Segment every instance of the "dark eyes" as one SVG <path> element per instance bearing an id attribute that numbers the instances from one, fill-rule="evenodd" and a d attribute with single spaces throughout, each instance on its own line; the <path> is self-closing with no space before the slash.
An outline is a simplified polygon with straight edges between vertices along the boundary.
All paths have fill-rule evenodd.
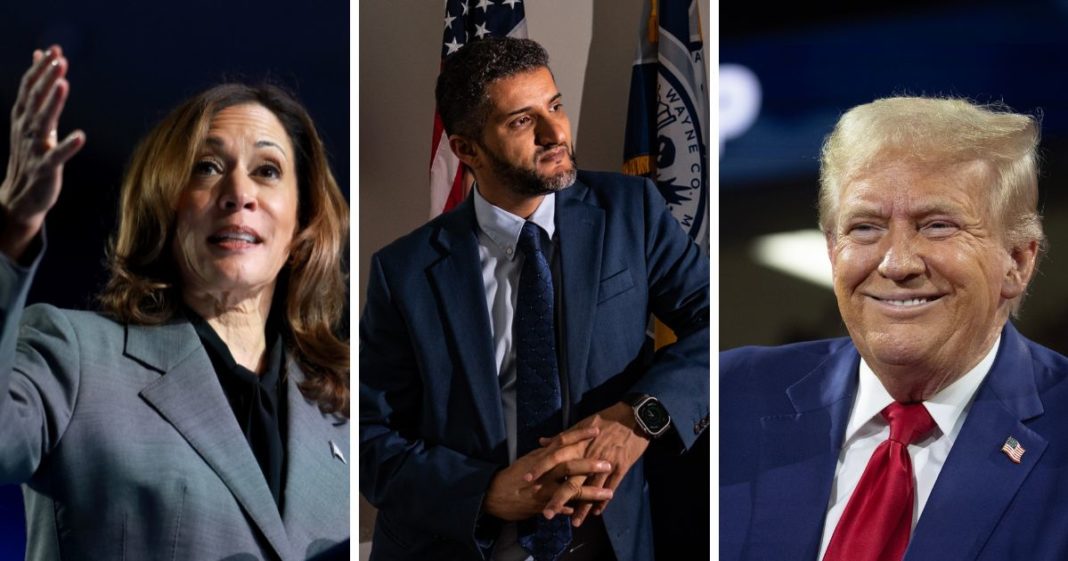
<path id="1" fill-rule="evenodd" d="M 195 163 L 193 169 L 193 174 L 204 176 L 208 175 L 221 174 L 222 170 L 221 166 L 216 162 L 212 160 L 202 160 Z"/>
<path id="2" fill-rule="evenodd" d="M 529 115 L 521 115 L 507 123 L 510 128 L 522 128 L 534 122 L 534 118 Z M 563 103 L 558 101 L 551 104 L 548 109 L 550 113 L 556 113 L 563 110 Z"/>
<path id="3" fill-rule="evenodd" d="M 532 118 L 528 116 L 524 115 L 517 118 L 510 122 L 510 126 L 513 128 L 519 128 L 527 125 L 532 122 Z"/>
<path id="4" fill-rule="evenodd" d="M 207 159 L 196 162 L 193 167 L 193 174 L 197 176 L 208 176 L 221 174 L 224 172 L 222 164 L 214 160 Z M 281 169 L 275 164 L 268 163 L 258 166 L 253 171 L 251 175 L 271 179 L 279 179 L 282 175 Z"/>
<path id="5" fill-rule="evenodd" d="M 255 169 L 255 175 L 272 179 L 277 179 L 281 177 L 281 170 L 276 166 L 272 164 L 264 164 Z"/>

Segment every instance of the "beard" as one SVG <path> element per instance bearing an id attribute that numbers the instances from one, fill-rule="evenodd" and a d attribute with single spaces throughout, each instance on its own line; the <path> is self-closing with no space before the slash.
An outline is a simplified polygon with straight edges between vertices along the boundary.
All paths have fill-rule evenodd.
<path id="1" fill-rule="evenodd" d="M 548 151 L 557 149 L 559 145 L 537 150 L 532 167 L 528 168 L 518 166 L 500 157 L 495 153 L 483 145 L 483 149 L 488 156 L 494 173 L 510 189 L 517 194 L 525 196 L 540 196 L 561 191 L 574 183 L 577 175 L 577 166 L 573 149 L 568 149 L 567 155 L 571 165 L 569 170 L 563 171 L 550 175 L 537 172 L 536 167 L 538 160 Z"/>

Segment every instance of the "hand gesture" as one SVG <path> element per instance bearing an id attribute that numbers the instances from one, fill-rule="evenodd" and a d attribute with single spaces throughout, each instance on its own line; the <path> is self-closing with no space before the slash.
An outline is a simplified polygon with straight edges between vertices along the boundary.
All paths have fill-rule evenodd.
<path id="1" fill-rule="evenodd" d="M 583 489 L 600 489 L 614 491 L 627 473 L 650 445 L 649 439 L 637 431 L 632 407 L 626 403 L 620 402 L 585 419 L 553 439 L 573 440 L 579 434 L 584 434 L 593 428 L 599 432 L 585 445 L 585 458 L 606 461 L 612 466 L 612 470 L 590 474 L 588 483 L 584 478 L 574 485 L 584 485 Z M 571 516 L 574 528 L 580 526 L 592 509 L 594 514 L 601 515 L 611 498 L 580 503 L 570 513 L 559 509 L 564 503 L 554 502 L 545 507 Z M 525 475 L 528 480 L 538 479 L 552 467 L 548 462 L 539 462 Z M 540 442 L 544 447 L 553 441 L 543 438 Z M 588 496 L 594 496 L 593 492 L 587 492 Z"/>
<path id="2" fill-rule="evenodd" d="M 22 78 L 15 104 L 11 113 L 10 153 L 6 176 L 0 186 L 0 210 L 3 222 L 0 231 L 0 250 L 17 261 L 40 230 L 46 214 L 56 202 L 61 188 L 63 165 L 85 145 L 85 134 L 81 131 L 74 131 L 59 143 L 57 135 L 58 120 L 66 101 L 70 86 L 65 77 L 69 63 L 58 46 L 53 46 L 45 51 L 36 50 L 33 54 L 33 63 Z"/>
<path id="3" fill-rule="evenodd" d="M 563 506 L 572 501 L 589 502 L 610 500 L 613 492 L 608 489 L 581 486 L 587 475 L 611 472 L 611 465 L 604 461 L 584 458 L 587 446 L 600 431 L 596 427 L 583 430 L 572 430 L 552 438 L 542 447 L 519 458 L 508 467 L 495 475 L 486 494 L 483 505 L 485 512 L 506 521 L 523 520 L 539 514 L 551 519 L 558 512 L 569 515 L 574 512 L 573 508 Z M 525 477 L 536 465 L 541 475 L 537 478 Z M 561 505 L 553 509 L 546 508 L 548 504 Z"/>

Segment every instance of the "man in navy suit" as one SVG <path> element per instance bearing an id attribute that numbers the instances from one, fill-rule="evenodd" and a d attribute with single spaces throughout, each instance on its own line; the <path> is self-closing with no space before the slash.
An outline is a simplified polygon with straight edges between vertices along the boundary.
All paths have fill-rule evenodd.
<path id="1" fill-rule="evenodd" d="M 854 108 L 842 117 L 822 149 L 819 223 L 826 237 L 837 302 L 850 337 L 771 348 L 741 348 L 721 354 L 720 555 L 723 560 L 983 560 L 1068 559 L 1068 359 L 1022 337 L 1008 320 L 1018 311 L 1045 241 L 1037 205 L 1038 124 L 1034 118 L 957 99 L 888 98 Z"/>
<path id="2" fill-rule="evenodd" d="M 650 180 L 576 170 L 569 122 L 542 48 L 529 40 L 491 39 L 472 42 L 447 59 L 438 81 L 437 102 L 453 151 L 473 174 L 476 184 L 466 202 L 379 251 L 372 259 L 367 297 L 360 328 L 360 491 L 379 509 L 371 556 L 380 559 L 653 559 L 652 524 L 642 457 L 652 440 L 686 451 L 708 426 L 709 330 L 708 262 L 672 217 Z M 535 274 L 551 313 L 541 315 L 545 323 L 528 324 L 524 280 Z M 645 329 L 651 312 L 674 329 L 679 341 L 654 353 Z M 531 548 L 526 529 L 550 527 L 552 518 L 564 522 L 549 532 L 562 552 Z M 517 443 L 532 415 L 549 417 L 532 451 Z M 549 334 L 534 366 L 526 349 L 531 325 L 546 326 Z M 553 373 L 532 386 L 547 390 L 543 407 L 529 405 L 530 371 Z M 536 254 L 524 240 L 541 239 Z"/>

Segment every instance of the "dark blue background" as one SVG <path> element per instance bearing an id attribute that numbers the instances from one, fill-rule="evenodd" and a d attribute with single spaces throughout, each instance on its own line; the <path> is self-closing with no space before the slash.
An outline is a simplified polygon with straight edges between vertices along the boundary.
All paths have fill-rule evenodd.
<path id="1" fill-rule="evenodd" d="M 333 170 L 347 197 L 349 192 L 349 10 L 347 2 L 289 2 L 236 0 L 165 2 L 63 2 L 57 1 L 0 2 L 0 155 L 0 173 L 6 170 L 9 114 L 21 76 L 30 63 L 33 49 L 60 42 L 70 63 L 71 94 L 60 125 L 60 137 L 76 127 L 87 131 L 87 145 L 66 168 L 63 194 L 48 218 L 49 246 L 30 297 L 31 301 L 46 301 L 63 307 L 86 308 L 105 278 L 103 266 L 105 242 L 114 226 L 119 184 L 125 163 L 138 139 L 173 106 L 198 91 L 223 80 L 271 81 L 294 91 L 310 111 L 329 149 Z M 15 486 L 0 486 L 0 561 L 23 558 L 25 531 L 20 489 Z"/>
<path id="2" fill-rule="evenodd" d="M 724 35 L 720 47 L 720 62 L 745 65 L 759 77 L 764 95 L 759 119 L 745 135 L 727 142 L 720 164 L 721 189 L 731 189 L 812 176 L 818 171 L 818 147 L 844 110 L 880 97 L 903 94 L 964 96 L 983 103 L 1003 101 L 1015 110 L 1027 113 L 1043 112 L 1042 133 L 1048 144 L 1068 137 L 1068 73 L 1065 62 L 1068 51 L 1068 2 L 1044 0 L 1001 1 L 966 4 L 932 1 L 920 6 L 901 5 L 895 12 L 877 11 L 883 2 L 874 2 L 867 10 L 805 22 L 796 20 L 791 27 L 756 29 L 734 34 L 726 32 L 730 22 L 724 13 Z"/>

